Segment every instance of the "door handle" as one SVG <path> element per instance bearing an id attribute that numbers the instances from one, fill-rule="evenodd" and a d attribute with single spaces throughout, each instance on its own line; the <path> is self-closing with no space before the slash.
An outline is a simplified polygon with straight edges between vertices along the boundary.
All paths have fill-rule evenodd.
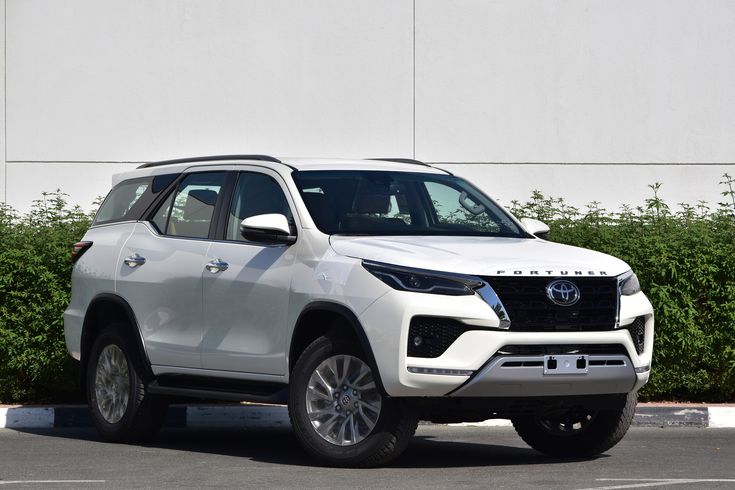
<path id="1" fill-rule="evenodd" d="M 221 259 L 216 258 L 206 264 L 205 268 L 212 273 L 216 273 L 227 270 L 229 266 L 229 264 Z"/>
<path id="2" fill-rule="evenodd" d="M 145 264 L 146 260 L 145 258 L 136 253 L 130 256 L 129 256 L 124 259 L 124 263 L 131 268 L 135 268 L 144 264 Z"/>

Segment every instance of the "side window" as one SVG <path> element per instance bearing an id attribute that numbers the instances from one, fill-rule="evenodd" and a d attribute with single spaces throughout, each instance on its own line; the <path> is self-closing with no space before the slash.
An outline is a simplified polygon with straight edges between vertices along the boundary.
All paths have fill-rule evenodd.
<path id="1" fill-rule="evenodd" d="M 207 238 L 214 212 L 216 202 L 224 182 L 225 172 L 207 172 L 205 173 L 193 173 L 185 177 L 178 185 L 176 191 L 169 196 L 153 216 L 152 221 L 159 231 L 165 235 L 196 238 Z"/>
<path id="2" fill-rule="evenodd" d="M 138 220 L 143 212 L 151 205 L 159 193 L 170 185 L 178 174 L 165 174 L 152 177 L 147 177 L 127 180 L 120 183 L 112 189 L 97 212 L 93 224 L 94 225 L 126 220 Z"/>
<path id="3" fill-rule="evenodd" d="M 493 220 L 487 212 L 483 204 L 471 194 L 438 182 L 426 182 L 425 186 L 434 207 L 438 223 L 437 224 L 447 229 L 459 229 L 471 231 L 498 233 L 501 228 L 500 224 Z"/>
<path id="4" fill-rule="evenodd" d="M 142 179 L 133 179 L 128 181 L 124 181 L 119 184 L 111 191 L 102 204 L 95 217 L 93 224 L 100 224 L 124 219 L 131 209 L 146 191 L 150 187 L 151 178 L 144 178 Z"/>
<path id="5" fill-rule="evenodd" d="M 249 217 L 264 214 L 282 214 L 286 216 L 290 223 L 293 223 L 293 216 L 284 193 L 278 183 L 272 178 L 264 174 L 245 172 L 241 172 L 239 176 L 228 215 L 226 234 L 226 240 L 247 241 L 240 235 L 239 226 L 242 220 Z"/>

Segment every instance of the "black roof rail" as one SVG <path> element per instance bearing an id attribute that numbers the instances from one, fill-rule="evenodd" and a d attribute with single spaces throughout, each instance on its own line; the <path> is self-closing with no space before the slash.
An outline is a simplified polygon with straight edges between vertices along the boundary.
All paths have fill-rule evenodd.
<path id="1" fill-rule="evenodd" d="M 402 163 L 419 165 L 443 171 L 450 175 L 454 175 L 452 173 L 444 169 L 434 167 L 424 162 L 418 160 L 405 158 L 371 158 L 367 160 L 378 161 L 382 161 Z"/>
<path id="2" fill-rule="evenodd" d="M 275 163 L 284 163 L 274 157 L 266 155 L 215 155 L 211 156 L 193 157 L 161 161 L 145 163 L 136 168 L 146 168 L 183 163 L 190 163 L 211 161 L 232 160 L 252 160 L 267 161 Z"/>
<path id="3" fill-rule="evenodd" d="M 427 164 L 418 160 L 405 158 L 371 158 L 367 160 L 393 162 L 411 164 L 420 165 L 429 167 L 431 166 Z"/>

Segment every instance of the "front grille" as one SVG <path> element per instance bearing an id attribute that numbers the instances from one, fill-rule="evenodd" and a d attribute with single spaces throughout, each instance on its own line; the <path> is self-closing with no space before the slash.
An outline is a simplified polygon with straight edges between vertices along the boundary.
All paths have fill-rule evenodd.
<path id="1" fill-rule="evenodd" d="M 560 306 L 552 303 L 545 293 L 548 283 L 560 277 L 488 277 L 484 278 L 493 288 L 502 302 L 511 321 L 510 331 L 593 331 L 612 330 L 615 326 L 618 304 L 617 277 L 587 277 L 561 276 L 573 283 L 580 289 L 580 300 L 572 306 Z"/>
<path id="2" fill-rule="evenodd" d="M 545 355 L 563 355 L 570 354 L 593 355 L 629 355 L 623 344 L 560 344 L 558 345 L 508 345 L 504 346 L 497 351 L 495 356 L 502 355 L 534 356 Z"/>
<path id="3" fill-rule="evenodd" d="M 630 333 L 634 345 L 638 354 L 642 354 L 645 347 L 645 317 L 639 315 L 634 322 L 626 327 Z"/>
<path id="4" fill-rule="evenodd" d="M 411 319 L 408 338 L 407 354 L 412 357 L 435 358 L 443 354 L 447 349 L 460 335 L 469 330 L 477 329 L 477 327 L 469 326 L 451 318 L 422 316 L 416 316 Z"/>

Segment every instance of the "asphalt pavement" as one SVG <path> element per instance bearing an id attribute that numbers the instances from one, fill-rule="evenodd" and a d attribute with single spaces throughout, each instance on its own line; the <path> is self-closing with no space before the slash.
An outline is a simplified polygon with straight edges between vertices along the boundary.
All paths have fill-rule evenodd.
<path id="1" fill-rule="evenodd" d="M 619 445 L 598 458 L 577 461 L 557 460 L 546 457 L 525 446 L 512 429 L 503 427 L 467 427 L 421 425 L 412 443 L 401 458 L 384 468 L 354 470 L 321 467 L 302 452 L 292 432 L 286 428 L 263 428 L 254 430 L 166 429 L 152 442 L 145 445 L 120 445 L 103 442 L 92 429 L 70 429 L 0 430 L 0 488 L 81 488 L 291 488 L 542 488 L 581 489 L 649 488 L 735 489 L 735 429 L 665 428 L 634 427 Z"/>

